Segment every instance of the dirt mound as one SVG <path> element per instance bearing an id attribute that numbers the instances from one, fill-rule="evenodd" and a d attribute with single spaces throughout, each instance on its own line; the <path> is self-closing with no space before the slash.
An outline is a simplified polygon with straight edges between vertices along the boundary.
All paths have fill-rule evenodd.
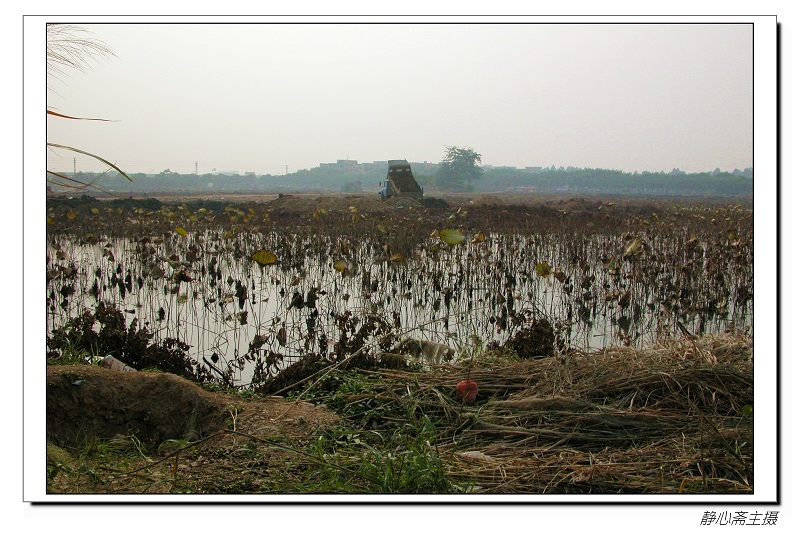
<path id="1" fill-rule="evenodd" d="M 68 196 L 48 196 L 46 200 L 46 205 L 48 208 L 60 206 L 65 206 L 76 209 L 87 206 L 96 206 L 99 201 L 95 197 L 87 195 L 76 196 L 78 197 Z"/>
<path id="2" fill-rule="evenodd" d="M 591 200 L 581 197 L 571 198 L 567 200 L 560 200 L 549 203 L 554 207 L 561 211 L 576 212 L 595 212 L 602 204 L 602 202 L 598 200 Z"/>
<path id="3" fill-rule="evenodd" d="M 148 210 L 155 211 L 159 209 L 163 206 L 162 202 L 154 198 L 135 199 L 133 198 L 119 198 L 108 201 L 109 205 L 116 207 L 121 207 L 127 209 L 141 208 Z"/>
<path id="4" fill-rule="evenodd" d="M 47 370 L 47 439 L 61 446 L 80 446 L 94 438 L 107 439 L 120 435 L 134 435 L 151 450 L 167 439 L 195 440 L 225 427 L 227 415 L 224 402 L 214 395 L 185 379 L 169 373 L 123 372 L 90 366 L 50 366 Z"/>
<path id="5" fill-rule="evenodd" d="M 352 213 L 351 207 L 355 208 L 357 212 L 376 212 L 383 209 L 377 193 L 373 196 L 359 195 L 324 194 L 320 195 L 308 194 L 282 194 L 268 204 L 272 209 L 279 212 L 309 214 L 321 209 L 331 213 Z"/>
<path id="6" fill-rule="evenodd" d="M 416 209 L 422 208 L 424 204 L 419 200 L 412 197 L 399 197 L 395 196 L 388 199 L 384 202 L 384 205 L 392 209 L 407 209 L 411 208 Z"/>
<path id="7" fill-rule="evenodd" d="M 499 195 L 482 195 L 477 197 L 470 201 L 470 204 L 480 207 L 492 207 L 503 206 L 508 205 L 504 198 Z"/>

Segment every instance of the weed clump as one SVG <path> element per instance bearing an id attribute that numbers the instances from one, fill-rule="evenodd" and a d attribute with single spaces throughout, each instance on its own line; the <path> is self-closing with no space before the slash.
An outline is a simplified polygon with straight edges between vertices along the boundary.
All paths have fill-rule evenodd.
<path id="1" fill-rule="evenodd" d="M 199 383 L 209 382 L 213 378 L 208 370 L 193 360 L 188 354 L 189 346 L 178 339 L 168 338 L 152 343 L 154 334 L 145 327 L 139 327 L 136 318 L 127 328 L 125 318 L 119 309 L 100 302 L 93 313 L 86 311 L 82 314 L 69 320 L 65 325 L 54 330 L 47 340 L 47 356 L 49 360 L 56 361 L 62 356 L 65 350 L 80 351 L 100 356 L 113 355 L 135 369 L 154 369 L 175 374 Z"/>
<path id="2" fill-rule="evenodd" d="M 522 359 L 534 359 L 550 357 L 554 355 L 555 337 L 553 327 L 545 318 L 541 318 L 532 322 L 530 326 L 525 327 L 521 329 L 510 339 L 503 345 L 503 349 L 512 350 Z"/>

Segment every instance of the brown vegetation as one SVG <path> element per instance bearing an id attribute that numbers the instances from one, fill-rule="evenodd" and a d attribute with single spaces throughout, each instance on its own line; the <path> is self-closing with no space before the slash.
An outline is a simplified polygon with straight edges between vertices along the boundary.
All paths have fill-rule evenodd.
<path id="1" fill-rule="evenodd" d="M 439 457 L 453 486 L 469 487 L 469 492 L 500 494 L 585 493 L 612 494 L 747 493 L 753 492 L 753 385 L 751 340 L 738 336 L 722 336 L 693 341 L 667 343 L 647 350 L 616 348 L 600 352 L 515 362 L 493 351 L 462 365 L 446 365 L 427 371 L 376 369 L 359 371 L 370 392 L 334 390 L 320 394 L 319 383 L 332 376 L 330 367 L 314 375 L 310 387 L 292 401 L 273 397 L 259 397 L 249 400 L 223 394 L 210 395 L 177 378 L 70 367 L 54 368 L 48 372 L 56 386 L 52 401 L 59 409 L 72 408 L 101 431 L 111 416 L 126 417 L 129 422 L 149 409 L 156 411 L 175 398 L 176 434 L 185 434 L 186 406 L 201 398 L 215 415 L 226 413 L 226 429 L 168 449 L 170 461 L 136 461 L 125 471 L 110 471 L 101 482 L 81 478 L 81 491 L 139 492 L 144 473 L 150 481 L 142 485 L 147 492 L 171 492 L 176 486 L 195 492 L 269 493 L 275 490 L 295 492 L 285 480 L 296 479 L 298 491 L 305 491 L 314 472 L 326 466 L 306 452 L 315 435 L 336 423 L 339 417 L 309 402 L 324 402 L 334 394 L 339 406 L 375 405 L 349 421 L 354 436 L 361 431 L 391 432 L 395 422 L 378 413 L 401 412 L 409 406 L 433 421 L 437 434 L 430 451 Z M 480 389 L 475 404 L 469 407 L 458 400 L 455 387 L 468 374 Z M 163 380 L 177 387 L 166 395 L 132 387 L 137 380 Z M 49 463 L 76 461 L 63 451 L 51 448 Z M 64 473 L 53 482 L 53 490 L 73 492 Z M 95 387 L 91 405 L 80 399 L 87 387 Z M 137 402 L 145 406 L 135 411 L 125 408 Z M 205 426 L 206 434 L 219 427 Z"/>
<path id="2" fill-rule="evenodd" d="M 48 374 L 49 489 L 55 492 L 242 493 L 415 491 L 521 494 L 562 493 L 751 493 L 753 484 L 752 275 L 752 208 L 741 204 L 565 198 L 533 201 L 529 198 L 450 196 L 441 203 L 399 198 L 382 203 L 373 195 L 289 195 L 231 203 L 206 200 L 177 205 L 148 200 L 51 202 L 48 209 L 48 312 L 66 326 L 48 331 L 48 362 L 112 353 L 141 370 L 138 374 L 115 373 L 88 365 L 50 367 Z M 424 364 L 392 350 L 417 327 L 460 319 L 478 306 L 474 338 L 458 338 L 458 355 L 451 364 Z M 225 353 L 225 343 L 205 352 L 183 340 L 155 338 L 155 332 L 181 323 L 180 306 L 191 306 L 202 331 L 228 327 L 245 336 L 256 325 L 245 352 Z M 442 472 L 442 478 L 428 483 L 381 483 L 373 468 L 396 475 L 400 457 L 404 472 Z M 607 348 L 595 351 L 570 343 L 570 330 L 588 338 L 596 321 L 611 326 Z M 110 443 L 137 447 L 138 454 L 83 457 L 86 446 L 97 451 Z M 478 393 L 468 406 L 457 394 L 457 383 L 475 381 Z M 154 314 L 129 299 L 124 309 L 105 307 L 104 300 L 121 301 L 135 292 Z M 360 292 L 375 307 L 347 308 L 340 303 Z M 420 309 L 419 323 L 401 323 L 401 310 Z M 249 383 L 234 382 L 246 364 L 255 369 Z M 268 300 L 277 307 L 266 313 L 258 304 Z M 449 227 L 453 243 L 440 236 Z"/>

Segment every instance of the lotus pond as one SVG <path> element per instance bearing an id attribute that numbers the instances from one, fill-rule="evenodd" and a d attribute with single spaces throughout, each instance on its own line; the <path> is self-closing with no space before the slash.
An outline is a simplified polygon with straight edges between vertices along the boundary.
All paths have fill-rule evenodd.
<path id="1" fill-rule="evenodd" d="M 112 310 L 130 332 L 145 331 L 151 340 L 182 349 L 206 377 L 238 386 L 255 386 L 309 354 L 337 361 L 359 352 L 390 350 L 402 338 L 426 339 L 451 345 L 461 357 L 478 347 L 501 349 L 534 321 L 544 320 L 551 327 L 556 351 L 597 349 L 620 345 L 643 347 L 659 339 L 729 331 L 750 332 L 753 318 L 753 207 L 738 203 L 675 201 L 655 202 L 589 199 L 548 200 L 537 203 L 413 202 L 379 204 L 371 198 L 338 196 L 237 203 L 73 200 L 47 204 L 47 330 L 51 356 L 65 348 L 54 341 L 81 318 Z"/>

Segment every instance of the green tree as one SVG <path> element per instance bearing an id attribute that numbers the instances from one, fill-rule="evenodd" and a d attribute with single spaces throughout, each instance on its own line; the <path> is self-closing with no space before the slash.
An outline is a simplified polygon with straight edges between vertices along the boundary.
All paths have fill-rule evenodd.
<path id="1" fill-rule="evenodd" d="M 481 161 L 481 155 L 470 148 L 464 147 L 446 146 L 446 152 L 442 161 L 439 166 L 436 176 L 436 182 L 438 186 L 446 190 L 457 191 L 467 191 L 472 190 L 474 186 L 474 182 L 478 181 L 483 175 L 483 169 L 478 165 Z"/>

